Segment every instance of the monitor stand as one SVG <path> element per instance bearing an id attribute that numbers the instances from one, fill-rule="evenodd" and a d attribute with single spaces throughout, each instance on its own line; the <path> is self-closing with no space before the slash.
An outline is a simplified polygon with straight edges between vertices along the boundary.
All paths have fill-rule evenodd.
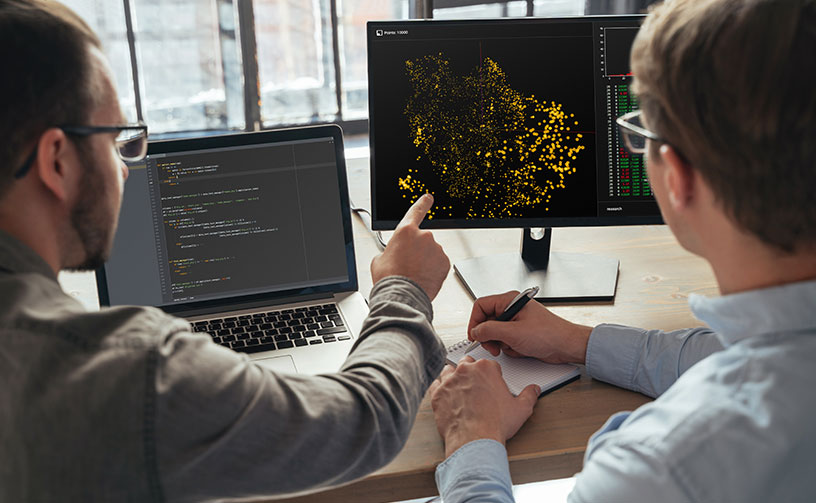
<path id="1" fill-rule="evenodd" d="M 467 259 L 454 264 L 454 269 L 474 298 L 501 293 L 511 290 L 522 291 L 528 287 L 539 286 L 540 290 L 535 300 L 547 302 L 609 301 L 614 299 L 618 274 L 619 262 L 616 258 L 576 253 L 550 252 L 552 228 L 534 230 L 528 228 L 523 230 L 520 253 L 504 254 Z"/>

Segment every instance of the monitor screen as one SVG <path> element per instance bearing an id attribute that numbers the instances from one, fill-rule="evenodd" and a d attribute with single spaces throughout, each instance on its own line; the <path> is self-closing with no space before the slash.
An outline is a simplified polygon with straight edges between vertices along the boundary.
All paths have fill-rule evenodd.
<path id="1" fill-rule="evenodd" d="M 436 199 L 426 224 L 430 228 L 487 227 L 546 227 L 661 223 L 661 219 L 648 182 L 643 158 L 627 152 L 614 120 L 639 105 L 630 91 L 629 51 L 644 16 L 609 16 L 554 19 L 508 19 L 453 21 L 400 21 L 367 23 L 369 84 L 372 212 L 374 229 L 393 229 L 412 202 L 429 191 Z"/>

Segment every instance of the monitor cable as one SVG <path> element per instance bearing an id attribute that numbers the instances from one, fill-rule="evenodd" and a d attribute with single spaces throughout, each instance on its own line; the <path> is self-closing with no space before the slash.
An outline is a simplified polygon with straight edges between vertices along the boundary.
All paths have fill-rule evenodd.
<path id="1" fill-rule="evenodd" d="M 373 230 L 371 224 L 372 220 L 372 216 L 370 211 L 364 207 L 360 207 L 354 206 L 353 202 L 350 201 L 350 207 L 351 211 L 355 213 L 359 217 L 366 227 L 369 232 L 374 236 L 381 251 L 386 249 L 387 243 L 383 238 L 382 231 L 377 231 Z M 361 216 L 362 212 L 368 215 L 368 222 Z"/>

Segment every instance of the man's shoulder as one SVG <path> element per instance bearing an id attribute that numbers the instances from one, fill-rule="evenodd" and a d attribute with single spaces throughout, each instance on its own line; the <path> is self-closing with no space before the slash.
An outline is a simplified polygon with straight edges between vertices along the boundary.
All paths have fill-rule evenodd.
<path id="1" fill-rule="evenodd" d="M 156 347 L 174 333 L 189 331 L 189 325 L 185 320 L 173 317 L 156 308 L 135 306 L 104 308 L 98 311 L 89 311 L 75 299 L 63 292 L 58 283 L 40 275 L 18 275 L 0 281 L 3 288 L 0 294 L 0 333 L 5 340 L 6 347 L 20 345 L 29 347 L 58 345 L 70 351 L 93 351 L 103 348 L 113 348 L 143 350 Z"/>
<path id="2" fill-rule="evenodd" d="M 689 369 L 659 398 L 644 408 L 647 413 L 650 407 L 667 413 L 661 420 L 671 432 L 661 440 L 669 445 L 693 443 L 692 437 L 701 437 L 700 432 L 732 431 L 736 428 L 747 430 L 754 429 L 759 433 L 776 428 L 780 438 L 793 433 L 796 424 L 801 418 L 803 427 L 812 420 L 803 413 L 814 406 L 807 391 L 816 385 L 816 368 L 811 364 L 816 355 L 816 333 L 802 339 L 805 344 L 779 340 L 770 345 L 759 339 L 731 346 L 704 359 Z M 772 337 L 782 338 L 781 333 Z"/>
<path id="3" fill-rule="evenodd" d="M 87 343 L 110 349 L 132 349 L 136 350 L 153 349 L 162 345 L 168 338 L 177 333 L 190 331 L 189 323 L 182 319 L 171 316 L 156 308 L 135 306 L 121 306 L 123 307 L 104 308 L 97 312 L 88 312 L 64 319 L 61 328 L 84 339 Z"/>
<path id="4" fill-rule="evenodd" d="M 799 355 L 794 356 L 798 345 L 781 341 L 771 344 L 758 339 L 748 344 L 732 346 L 703 360 L 683 374 L 674 385 L 656 400 L 634 411 L 613 435 L 603 435 L 599 443 L 647 453 L 670 473 L 704 492 L 698 494 L 739 497 L 768 475 L 774 466 L 786 466 L 803 462 L 800 453 L 816 449 L 816 436 L 812 427 L 812 415 L 816 402 L 811 391 L 816 384 L 816 369 L 808 359 L 816 356 L 816 341 L 812 336 L 806 344 L 798 344 Z M 741 474 L 729 481 L 721 468 L 732 464 L 739 459 Z M 718 497 L 705 497 L 716 502 Z"/>

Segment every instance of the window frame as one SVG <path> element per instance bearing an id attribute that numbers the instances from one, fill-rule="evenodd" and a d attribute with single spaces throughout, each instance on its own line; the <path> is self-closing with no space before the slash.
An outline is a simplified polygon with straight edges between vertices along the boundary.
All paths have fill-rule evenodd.
<path id="1" fill-rule="evenodd" d="M 255 30 L 254 5 L 252 0 L 233 0 L 237 18 L 237 25 L 243 81 L 244 128 L 205 129 L 170 131 L 150 135 L 155 139 L 175 138 L 200 134 L 222 134 L 243 131 L 257 131 L 307 125 L 317 125 L 329 123 L 338 124 L 347 135 L 368 134 L 368 118 L 359 118 L 346 120 L 343 116 L 343 97 L 344 93 L 342 75 L 339 36 L 338 0 L 329 0 L 335 85 L 335 99 L 337 110 L 334 120 L 305 123 L 285 123 L 265 125 L 261 114 L 260 73 L 257 61 L 257 44 Z M 131 66 L 131 82 L 133 89 L 137 120 L 144 121 L 144 113 L 140 85 L 133 17 L 133 8 L 131 0 L 122 0 L 126 27 L 126 34 Z M 503 4 L 506 12 L 508 0 L 409 0 L 409 18 L 433 18 L 433 9 L 490 4 Z M 533 16 L 534 0 L 525 0 L 527 5 L 527 16 Z"/>

